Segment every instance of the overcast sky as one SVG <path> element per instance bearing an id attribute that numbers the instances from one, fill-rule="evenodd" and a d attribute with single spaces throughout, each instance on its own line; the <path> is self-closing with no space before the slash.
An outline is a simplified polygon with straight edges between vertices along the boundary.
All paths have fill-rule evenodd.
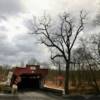
<path id="1" fill-rule="evenodd" d="M 99 7 L 99 0 L 0 0 L 0 64 L 18 64 L 21 62 L 26 62 L 28 59 L 35 58 L 42 62 L 48 61 L 49 59 L 49 54 L 48 50 L 44 45 L 36 44 L 36 38 L 28 33 L 30 31 L 31 27 L 30 25 L 31 25 L 32 16 L 39 16 L 43 15 L 44 12 L 46 12 L 52 16 L 54 17 L 61 13 L 65 11 L 73 13 L 73 15 L 77 15 L 81 9 L 85 10 L 89 12 L 89 20 L 93 20 L 95 17 L 95 16 L 100 8 Z M 93 29 L 91 27 L 93 26 L 87 26 L 90 27 L 86 30 L 91 29 L 89 30 Z M 94 30 L 96 31 L 98 27 L 94 27 L 96 28 Z"/>

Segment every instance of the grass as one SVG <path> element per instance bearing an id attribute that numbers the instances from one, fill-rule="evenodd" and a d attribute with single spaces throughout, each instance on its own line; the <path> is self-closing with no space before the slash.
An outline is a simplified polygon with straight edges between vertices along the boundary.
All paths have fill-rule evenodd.
<path id="1" fill-rule="evenodd" d="M 11 87 L 6 85 L 0 85 L 0 93 L 11 93 Z"/>

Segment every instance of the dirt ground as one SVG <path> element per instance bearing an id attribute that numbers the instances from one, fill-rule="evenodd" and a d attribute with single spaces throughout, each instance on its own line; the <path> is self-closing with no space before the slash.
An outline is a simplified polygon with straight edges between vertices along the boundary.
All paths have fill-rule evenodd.
<path id="1" fill-rule="evenodd" d="M 73 86 L 70 82 L 69 86 L 70 92 L 72 94 L 92 94 L 96 93 L 96 89 L 94 87 L 90 86 L 86 83 L 85 82 L 83 83 L 79 86 Z M 65 89 L 64 88 L 64 82 L 61 83 L 53 81 L 47 80 L 45 82 L 45 86 L 49 87 L 50 88 L 55 88 L 61 90 Z M 99 81 L 99 83 L 100 83 L 100 82 Z M 100 85 L 99 84 L 99 86 L 100 86 Z"/>
<path id="2" fill-rule="evenodd" d="M 45 83 L 45 85 L 51 88 L 55 88 L 64 89 L 64 84 L 62 84 L 64 83 L 60 84 L 57 82 L 46 80 Z"/>

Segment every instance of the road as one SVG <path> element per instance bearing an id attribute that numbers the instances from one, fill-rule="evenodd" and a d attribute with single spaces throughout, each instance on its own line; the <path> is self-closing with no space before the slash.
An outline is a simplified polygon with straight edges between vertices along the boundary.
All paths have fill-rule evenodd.
<path id="1" fill-rule="evenodd" d="M 33 92 L 25 92 L 17 93 L 16 95 L 8 94 L 1 94 L 0 96 L 0 100 L 61 100 L 61 96 L 60 98 L 57 96 L 52 94 L 52 93 L 37 91 Z"/>
<path id="2" fill-rule="evenodd" d="M 1 94 L 0 96 L 0 100 L 100 100 L 100 96 L 95 96 L 97 95 L 91 96 L 78 96 L 80 95 L 76 96 L 58 96 L 51 93 L 38 91 L 34 91 L 36 92 L 22 92 L 15 95 L 7 94 Z"/>

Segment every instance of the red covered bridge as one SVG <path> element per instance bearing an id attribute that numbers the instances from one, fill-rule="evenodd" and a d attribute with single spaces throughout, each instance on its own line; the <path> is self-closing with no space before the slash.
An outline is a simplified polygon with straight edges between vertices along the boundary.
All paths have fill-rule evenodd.
<path id="1" fill-rule="evenodd" d="M 26 65 L 26 67 L 16 67 L 13 71 L 13 75 L 11 81 L 11 85 L 14 84 L 16 84 L 17 85 L 19 90 L 25 89 L 29 89 L 34 90 L 32 89 L 37 89 L 41 88 L 42 84 L 43 86 L 43 81 L 45 77 L 48 73 L 48 69 L 42 69 L 44 68 L 41 69 L 39 65 Z"/>

